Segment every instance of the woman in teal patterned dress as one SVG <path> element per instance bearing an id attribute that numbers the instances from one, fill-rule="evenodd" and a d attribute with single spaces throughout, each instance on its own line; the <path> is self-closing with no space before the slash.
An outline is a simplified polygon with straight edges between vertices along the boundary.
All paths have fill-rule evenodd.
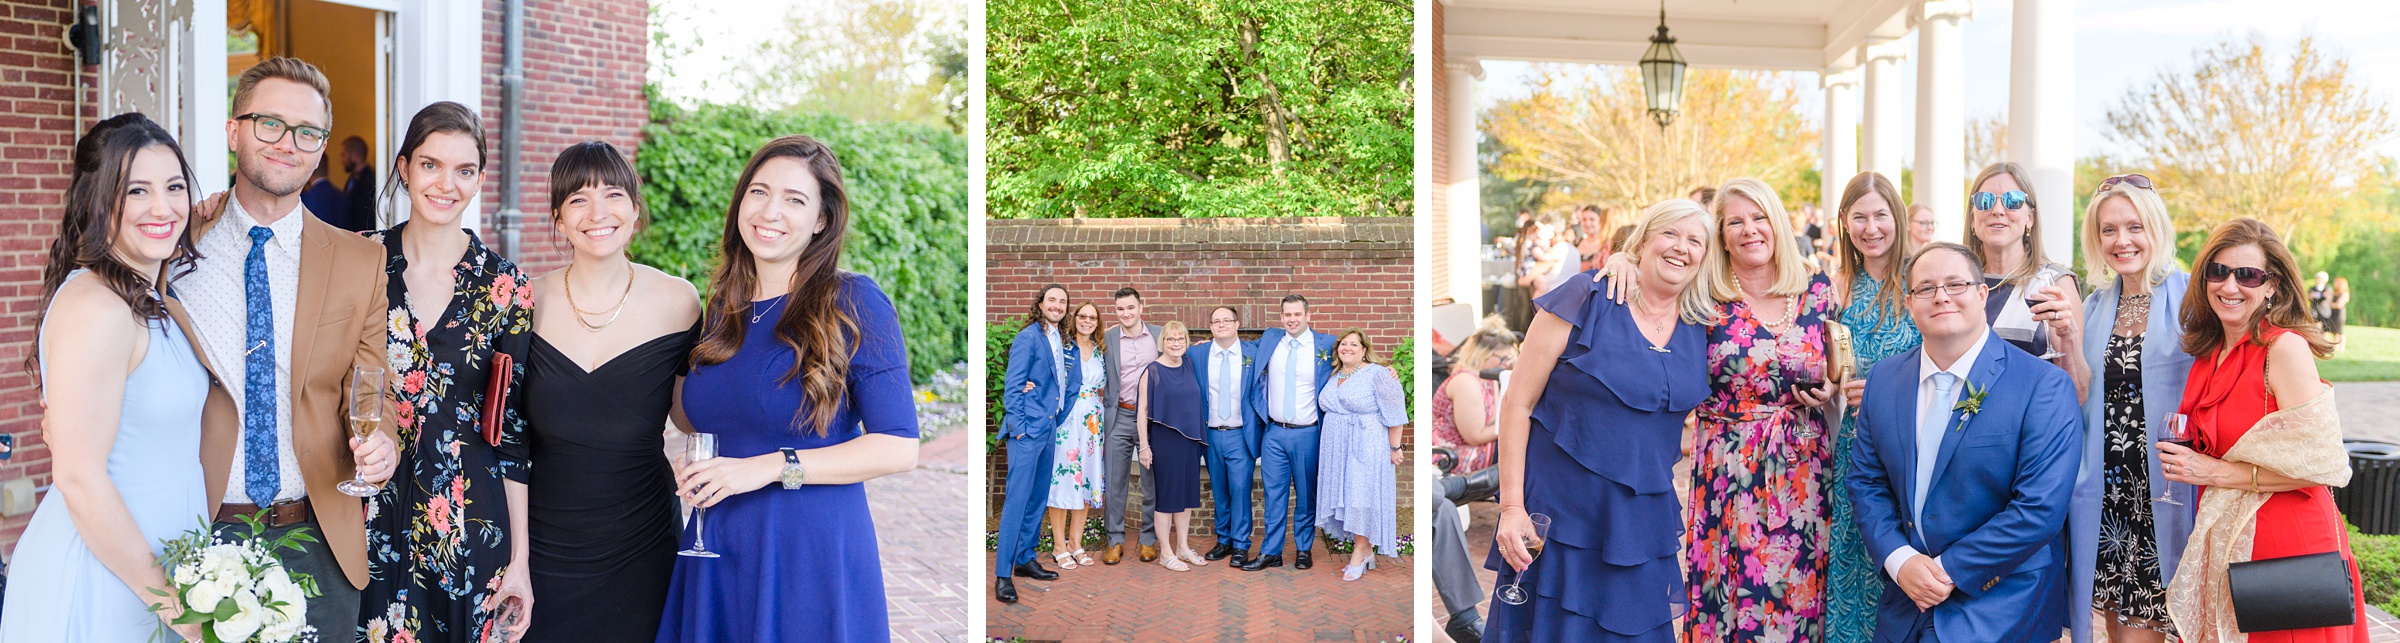
<path id="1" fill-rule="evenodd" d="M 1840 201 L 1841 226 L 1837 226 L 1841 276 L 1836 281 L 1847 285 L 1847 303 L 1837 318 L 1851 330 L 1856 361 L 1852 379 L 1843 386 L 1849 409 L 1834 440 L 1834 465 L 1827 470 L 1835 478 L 1822 483 L 1832 508 L 1831 558 L 1827 586 L 1826 641 L 1865 643 L 1873 632 L 1876 604 L 1883 591 L 1882 571 L 1869 558 L 1858 529 L 1846 489 L 1838 478 L 1850 468 L 1851 444 L 1856 432 L 1855 408 L 1864 389 L 1864 374 L 1879 360 L 1920 345 L 1921 336 L 1902 306 L 1899 288 L 1884 287 L 1900 271 L 1908 251 L 1916 246 L 1908 225 L 1900 218 L 1904 205 L 1891 181 L 1877 172 L 1860 173 L 1847 184 Z"/>

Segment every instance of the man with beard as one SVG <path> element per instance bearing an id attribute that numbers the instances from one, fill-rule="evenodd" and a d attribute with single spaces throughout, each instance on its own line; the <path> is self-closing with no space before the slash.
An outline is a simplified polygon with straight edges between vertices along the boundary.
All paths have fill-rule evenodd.
<path id="1" fill-rule="evenodd" d="M 1061 420 L 1073 405 L 1067 395 L 1081 386 L 1081 369 L 1068 366 L 1080 362 L 1073 345 L 1063 340 L 1060 325 L 1068 310 L 1068 292 L 1063 286 L 1051 284 L 1039 291 L 1032 310 L 1034 319 L 1012 339 L 1004 378 L 1003 429 L 1008 468 L 994 569 L 996 576 L 994 598 L 1004 604 L 1018 601 L 1013 575 L 1046 581 L 1056 579 L 1058 574 L 1039 565 L 1036 554 L 1041 520 L 1055 458 L 1053 442 Z"/>

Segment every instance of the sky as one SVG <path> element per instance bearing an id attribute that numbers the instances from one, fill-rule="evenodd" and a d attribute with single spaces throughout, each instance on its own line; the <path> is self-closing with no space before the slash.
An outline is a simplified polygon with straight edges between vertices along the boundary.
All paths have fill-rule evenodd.
<path id="1" fill-rule="evenodd" d="M 2075 108 L 2077 157 L 2102 154 L 2123 158 L 2127 152 L 2104 137 L 2105 115 L 2131 89 L 2146 86 L 2163 70 L 2190 71 L 2196 52 L 2229 38 L 2242 39 L 2254 32 L 2266 38 L 2270 55 L 2286 54 L 2301 37 L 2316 35 L 2320 48 L 2349 61 L 2354 83 L 2367 87 L 2373 97 L 2399 109 L 2394 100 L 2400 97 L 2400 2 L 2387 0 L 2087 0 L 2076 3 Z M 1971 121 L 2007 113 L 2011 0 L 1975 0 L 1975 17 L 1964 25 L 1967 116 Z M 1480 108 L 1526 93 L 1534 68 L 1524 62 L 1485 60 L 1485 78 L 1477 87 Z M 1915 45 L 1913 34 L 1902 44 L 1912 55 L 1902 63 L 1903 101 L 1914 105 Z M 1802 114 L 1820 126 L 1823 116 L 1820 92 L 1803 92 Z M 1819 86 L 1816 73 L 1798 72 L 1787 75 L 1806 89 Z M 2376 147 L 2383 155 L 2400 157 L 2400 135 Z"/>

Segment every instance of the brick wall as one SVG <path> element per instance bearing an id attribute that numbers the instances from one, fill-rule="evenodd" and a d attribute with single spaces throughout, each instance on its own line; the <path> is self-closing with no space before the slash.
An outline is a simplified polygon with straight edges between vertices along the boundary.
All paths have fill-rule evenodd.
<path id="1" fill-rule="evenodd" d="M 529 274 L 537 276 L 565 264 L 572 252 L 549 221 L 548 174 L 551 160 L 567 146 L 588 140 L 606 140 L 630 156 L 635 154 L 648 111 L 641 89 L 646 75 L 647 7 L 646 0 L 529 0 L 525 3 L 524 48 L 525 88 L 522 167 L 523 179 L 518 204 L 526 216 L 517 263 Z M 500 164 L 502 44 L 504 1 L 488 0 L 483 8 L 484 40 L 482 107 L 495 169 Z M 482 197 L 486 203 L 484 241 L 496 247 L 499 243 L 496 213 L 500 210 L 500 172 L 488 173 Z"/>
<path id="2" fill-rule="evenodd" d="M 1350 328 L 1364 329 L 1382 357 L 1414 330 L 1412 221 L 1407 218 L 1297 218 L 1287 219 L 1112 219 L 988 221 L 986 323 L 1023 316 L 1038 288 L 1053 282 L 1069 287 L 1072 301 L 1105 300 L 1120 286 L 1132 286 L 1144 292 L 1146 322 L 1181 321 L 1204 334 L 1207 311 L 1218 305 L 1233 305 L 1241 312 L 1246 338 L 1274 324 L 1281 297 L 1295 292 L 1311 298 L 1312 327 L 1335 334 Z M 987 514 L 994 522 L 999 515 L 1007 466 L 1004 451 L 988 453 Z M 1413 533 L 1413 462 L 1397 471 L 1400 534 Z M 1213 504 L 1205 493 L 1193 521 L 1195 534 L 1208 534 L 1213 523 Z M 1412 426 L 1403 436 L 1413 448 L 1416 432 Z M 1254 515 L 1263 516 L 1263 507 L 1254 501 Z M 1005 353 L 986 357 L 1005 361 Z"/>
<path id="3" fill-rule="evenodd" d="M 1451 144 L 1448 134 L 1449 94 L 1445 39 L 1442 35 L 1445 23 L 1443 2 L 1428 3 L 1431 10 L 1430 105 L 1424 107 L 1418 126 L 1430 131 L 1426 185 L 1421 186 L 1426 204 L 1420 211 L 1426 213 L 1427 224 L 1432 230 L 1429 252 L 1430 286 L 1438 301 L 1447 299 L 1453 274 L 1450 263 L 1450 247 L 1458 240 L 1451 239 L 1448 231 L 1451 218 L 1448 190 L 1451 169 L 1448 164 Z"/>
<path id="4" fill-rule="evenodd" d="M 30 478 L 37 487 L 50 483 L 49 454 L 39 431 L 40 410 L 30 374 L 21 365 L 33 348 L 34 318 L 40 295 L 40 273 L 71 176 L 70 166 L 76 133 L 74 75 L 83 75 L 83 87 L 96 87 L 96 68 L 80 68 L 58 35 L 71 18 L 76 0 L 0 1 L 0 432 L 15 436 L 18 450 L 10 460 L 0 461 L 0 481 Z M 10 550 L 32 514 L 0 519 L 0 551 Z M 97 119 L 97 89 L 86 89 L 83 114 L 89 123 Z"/>

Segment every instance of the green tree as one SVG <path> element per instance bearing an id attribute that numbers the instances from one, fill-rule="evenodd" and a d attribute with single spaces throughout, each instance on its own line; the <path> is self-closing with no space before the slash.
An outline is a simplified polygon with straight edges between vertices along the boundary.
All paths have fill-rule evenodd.
<path id="1" fill-rule="evenodd" d="M 1692 187 L 1738 177 L 1756 177 L 1775 187 L 1789 208 L 1815 192 L 1799 185 L 1815 166 L 1820 136 L 1800 115 L 1798 83 L 1775 73 L 1701 69 L 1688 71 L 1682 111 L 1673 125 L 1661 129 L 1646 116 L 1640 78 L 1635 68 L 1544 65 L 1527 96 L 1494 107 L 1483 115 L 1481 130 L 1505 152 L 1493 166 L 1493 173 L 1506 180 L 1544 180 L 1553 186 L 1543 204 L 1553 210 L 1589 200 L 1638 208 L 1663 199 L 1684 197 Z"/>
<path id="2" fill-rule="evenodd" d="M 1412 11 L 1405 2 L 1354 0 L 1204 0 L 1189 2 L 1101 2 L 1086 0 L 992 0 L 987 3 L 988 213 L 995 218 L 1177 216 L 1181 217 L 1335 215 L 1407 216 L 1413 204 Z"/>
<path id="3" fill-rule="evenodd" d="M 783 37 L 762 45 L 757 57 L 745 62 L 737 76 L 753 106 L 842 115 L 858 121 L 893 121 L 945 125 L 957 132 L 964 132 L 966 75 L 963 9 L 956 0 L 842 0 L 835 2 L 795 4 L 784 18 Z"/>

